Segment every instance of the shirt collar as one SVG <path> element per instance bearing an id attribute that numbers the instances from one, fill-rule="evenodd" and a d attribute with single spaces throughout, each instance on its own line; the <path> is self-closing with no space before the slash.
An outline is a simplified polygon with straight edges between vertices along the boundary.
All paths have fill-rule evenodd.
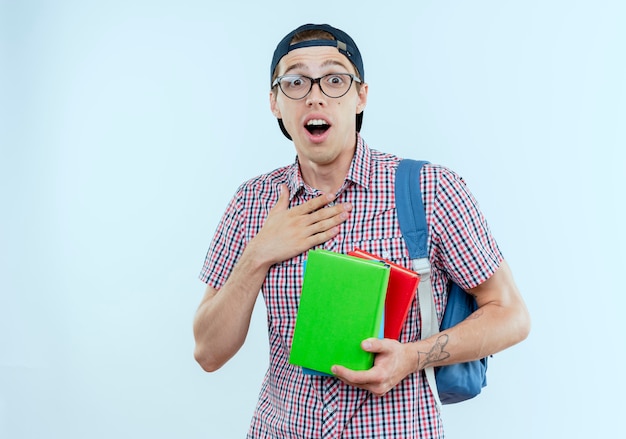
<path id="1" fill-rule="evenodd" d="M 355 153 L 343 186 L 345 187 L 348 182 L 361 186 L 366 189 L 369 188 L 371 172 L 371 151 L 359 133 L 357 133 L 357 139 Z M 288 183 L 290 195 L 291 200 L 302 190 L 306 190 L 306 185 L 301 174 L 297 156 L 295 162 L 287 170 Z"/>
<path id="2" fill-rule="evenodd" d="M 357 133 L 357 139 L 356 150 L 350 168 L 346 177 L 346 180 L 363 187 L 363 188 L 368 189 L 370 184 L 371 170 L 371 151 L 359 133 Z"/>

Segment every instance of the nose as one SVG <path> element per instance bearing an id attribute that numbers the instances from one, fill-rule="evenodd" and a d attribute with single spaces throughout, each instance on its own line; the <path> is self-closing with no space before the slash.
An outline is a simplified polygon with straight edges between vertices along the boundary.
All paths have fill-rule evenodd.
<path id="1" fill-rule="evenodd" d="M 325 104 L 325 100 L 326 96 L 324 94 L 321 89 L 321 85 L 319 81 L 315 81 L 312 86 L 311 90 L 307 96 L 306 101 L 307 105 L 312 105 L 316 103 L 323 105 Z"/>

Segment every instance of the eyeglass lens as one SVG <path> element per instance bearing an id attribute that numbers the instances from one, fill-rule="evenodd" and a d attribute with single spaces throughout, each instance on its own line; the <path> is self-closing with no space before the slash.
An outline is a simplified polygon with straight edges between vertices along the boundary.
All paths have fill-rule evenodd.
<path id="1" fill-rule="evenodd" d="M 353 81 L 353 76 L 349 74 L 329 74 L 315 79 L 301 75 L 287 75 L 280 77 L 278 83 L 281 89 L 286 96 L 292 99 L 301 99 L 308 95 L 312 88 L 313 83 L 317 82 L 325 95 L 332 98 L 339 98 L 347 93 Z"/>

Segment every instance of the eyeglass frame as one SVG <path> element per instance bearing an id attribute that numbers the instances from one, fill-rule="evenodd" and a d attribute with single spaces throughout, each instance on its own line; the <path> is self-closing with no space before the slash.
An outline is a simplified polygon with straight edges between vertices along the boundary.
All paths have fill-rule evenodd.
<path id="1" fill-rule="evenodd" d="M 361 79 L 356 75 L 349 73 L 331 73 L 315 78 L 300 74 L 292 74 L 288 74 L 279 76 L 272 82 L 272 88 L 277 86 L 286 97 L 292 100 L 300 100 L 305 98 L 312 92 L 313 85 L 317 83 L 322 93 L 326 96 L 332 99 L 337 99 L 346 95 L 350 90 L 355 80 L 358 84 L 362 84 Z M 291 76 L 305 78 L 310 81 L 310 88 L 301 98 L 293 98 L 286 93 L 285 93 L 280 84 L 281 79 Z M 325 92 L 321 84 L 321 80 L 330 76 L 336 76 L 338 75 L 346 76 L 350 77 L 350 84 L 344 93 L 338 96 L 331 96 Z"/>

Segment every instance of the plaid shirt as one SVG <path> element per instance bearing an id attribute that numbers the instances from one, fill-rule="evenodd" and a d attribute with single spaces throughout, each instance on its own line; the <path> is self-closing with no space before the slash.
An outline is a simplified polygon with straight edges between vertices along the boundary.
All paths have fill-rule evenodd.
<path id="1" fill-rule="evenodd" d="M 289 364 L 288 359 L 295 323 L 303 276 L 304 253 L 271 268 L 261 289 L 267 307 L 270 350 L 270 362 L 249 431 L 248 438 L 377 438 L 442 438 L 444 434 L 439 413 L 423 373 L 412 373 L 382 398 L 347 385 L 337 379 L 303 374 L 300 368 Z M 429 227 L 429 254 L 432 266 L 431 281 L 440 320 L 445 307 L 447 286 L 451 278 L 463 288 L 475 287 L 490 277 L 499 266 L 502 256 L 474 199 L 459 176 L 442 166 L 426 165 L 421 174 L 422 193 Z M 400 231 L 395 208 L 394 183 L 399 157 L 371 150 L 359 135 L 355 156 L 336 202 L 351 202 L 354 207 L 348 220 L 342 224 L 340 234 L 318 248 L 345 253 L 357 248 L 379 255 L 403 266 L 410 267 L 408 251 Z M 260 230 L 270 209 L 279 199 L 279 185 L 287 183 L 291 197 L 290 206 L 299 205 L 321 194 L 303 182 L 297 161 L 293 164 L 253 179 L 240 186 L 227 208 L 209 249 L 200 277 L 205 282 L 218 289 L 223 286 L 247 244 Z M 419 306 L 415 299 L 400 338 L 401 342 L 416 341 L 420 336 Z"/>

